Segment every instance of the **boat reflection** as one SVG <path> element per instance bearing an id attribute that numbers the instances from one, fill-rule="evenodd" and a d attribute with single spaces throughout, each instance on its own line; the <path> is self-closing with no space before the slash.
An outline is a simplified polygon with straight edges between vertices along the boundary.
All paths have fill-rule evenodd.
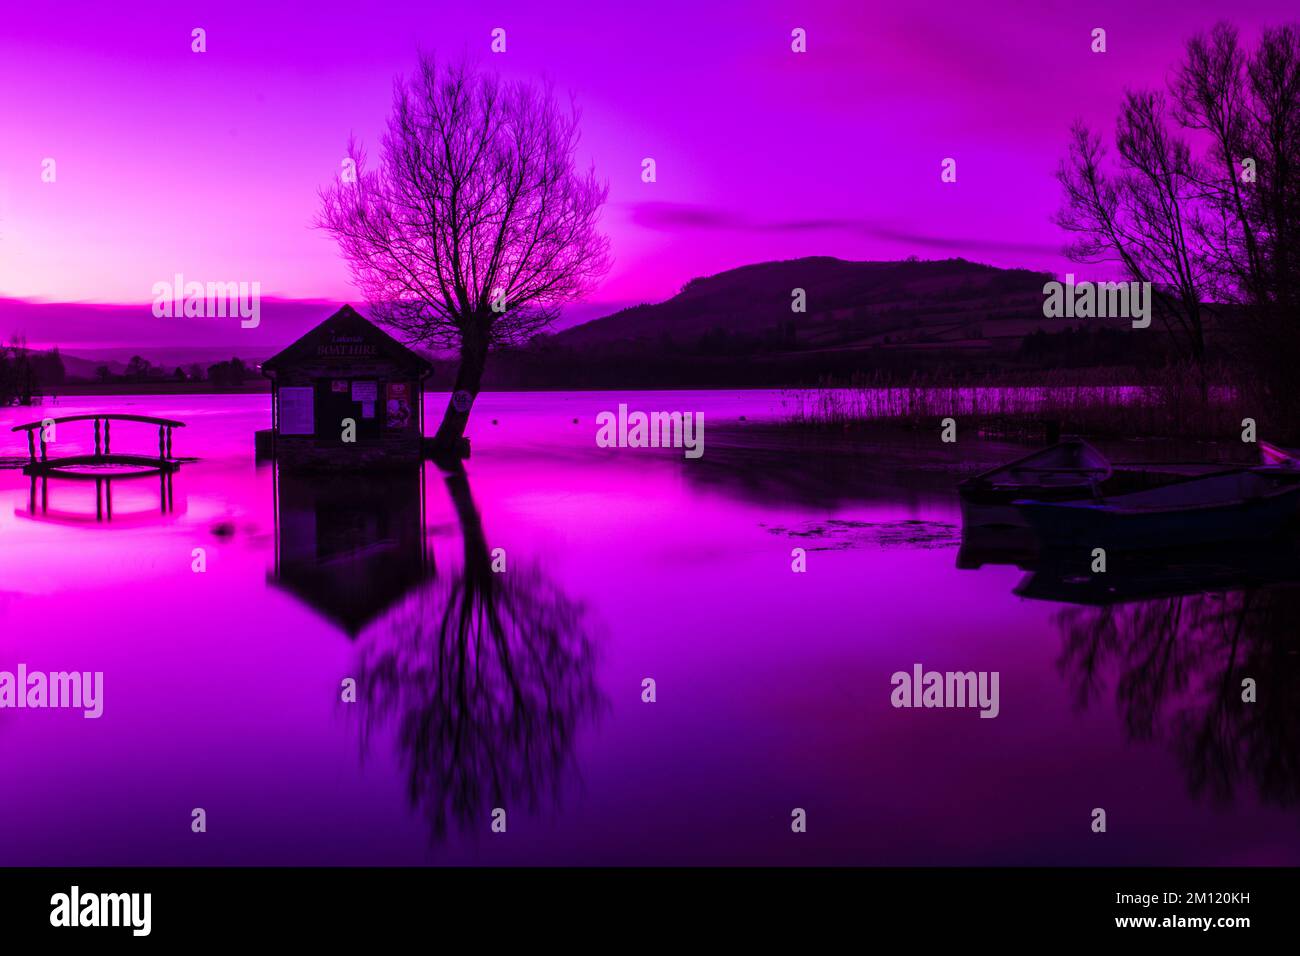
<path id="1" fill-rule="evenodd" d="M 453 472 L 444 479 L 462 530 L 463 563 L 412 591 L 386 615 L 364 631 L 358 643 L 357 683 L 365 753 L 375 738 L 392 733 L 407 777 L 409 800 L 426 818 L 436 841 L 453 829 L 487 832 L 493 808 L 533 810 L 558 799 L 579 730 L 603 709 L 604 701 L 595 680 L 596 654 L 584 606 L 570 599 L 539 570 L 510 555 L 505 572 L 495 572 L 483 525 L 464 472 Z"/>
<path id="2" fill-rule="evenodd" d="M 1012 565 L 1028 571 L 1035 566 L 1039 557 L 1039 547 L 1037 539 L 1028 527 L 1008 525 L 974 525 L 964 520 L 955 565 L 960 570 L 975 570 L 985 565 Z"/>
<path id="3" fill-rule="evenodd" d="M 1014 590 L 1018 596 L 1065 603 L 1101 606 L 1205 593 L 1300 584 L 1300 543 L 1286 538 L 1268 545 L 1250 546 L 1244 545 L 1107 553 L 1105 572 L 1093 572 L 1093 554 L 1081 549 L 1061 550 L 1049 549 L 1038 552 L 1028 564 L 1029 572 Z"/>

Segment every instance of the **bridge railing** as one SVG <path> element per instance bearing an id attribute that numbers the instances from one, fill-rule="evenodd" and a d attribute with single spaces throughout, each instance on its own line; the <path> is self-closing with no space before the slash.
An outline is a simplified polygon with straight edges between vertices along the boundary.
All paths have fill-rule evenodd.
<path id="1" fill-rule="evenodd" d="M 14 426 L 12 432 L 27 431 L 30 465 L 50 462 L 44 429 L 50 424 L 59 424 L 81 421 L 94 421 L 95 460 L 111 460 L 111 422 L 131 422 L 157 425 L 159 429 L 159 463 L 166 463 L 172 459 L 172 432 L 174 428 L 185 427 L 183 422 L 157 417 L 126 414 L 87 414 L 44 419 L 35 422 Z M 139 458 L 144 456 L 118 456 L 123 457 Z M 103 425 L 101 436 L 101 421 Z"/>

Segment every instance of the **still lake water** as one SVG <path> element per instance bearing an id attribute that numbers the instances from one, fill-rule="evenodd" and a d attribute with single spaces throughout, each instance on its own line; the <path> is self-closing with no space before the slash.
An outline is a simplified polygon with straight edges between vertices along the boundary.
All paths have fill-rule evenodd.
<path id="1" fill-rule="evenodd" d="M 0 864 L 1116 864 L 1300 864 L 1300 718 L 1295 709 L 1299 603 L 1290 589 L 1218 591 L 1098 608 L 1016 596 L 1025 572 L 1007 564 L 957 570 L 961 522 L 953 467 L 926 447 L 844 459 L 774 441 L 760 424 L 783 413 L 776 392 L 486 394 L 474 409 L 467 479 L 449 481 L 431 464 L 419 475 L 341 484 L 290 479 L 254 462 L 252 432 L 270 425 L 268 395 L 74 398 L 43 409 L 0 409 L 0 457 L 27 454 L 11 425 L 44 416 L 113 411 L 180 418 L 174 451 L 202 459 L 179 470 L 164 514 L 156 478 L 112 483 L 112 521 L 98 521 L 94 482 L 50 481 L 43 511 L 18 469 L 0 470 L 0 670 L 104 672 L 103 718 L 56 710 L 0 710 Z M 594 416 L 624 401 L 634 409 L 704 411 L 705 454 L 697 461 L 668 450 L 596 448 Z M 891 675 L 918 662 L 928 669 L 1000 672 L 1000 715 L 890 707 Z M 128 424 L 114 428 L 113 449 L 156 451 L 156 431 Z M 1259 679 L 1259 704 L 1224 707 L 1222 688 L 1242 675 Z M 60 426 L 60 452 L 86 440 L 84 424 Z M 979 458 L 999 461 L 1016 449 L 978 445 Z M 807 573 L 791 573 L 793 547 L 808 549 Z M 791 809 L 807 810 L 807 833 L 791 833 Z M 506 808 L 507 833 L 491 833 L 492 808 Z M 206 810 L 207 833 L 191 833 L 191 810 Z M 1107 833 L 1090 830 L 1095 807 L 1108 811 Z M 357 702 L 340 700 L 344 679 L 357 680 Z M 437 422 L 446 396 L 428 396 L 429 419 Z M 496 548 L 505 549 L 505 574 L 487 567 Z M 656 703 L 642 703 L 645 677 L 656 680 Z M 194 548 L 205 549 L 206 572 L 193 572 Z"/>

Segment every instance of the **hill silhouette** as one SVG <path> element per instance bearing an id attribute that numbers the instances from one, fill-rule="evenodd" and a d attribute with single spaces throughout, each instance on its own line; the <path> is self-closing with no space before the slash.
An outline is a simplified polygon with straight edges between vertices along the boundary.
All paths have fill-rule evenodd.
<path id="1" fill-rule="evenodd" d="M 1132 367 L 1158 361 L 1167 341 L 1156 328 L 1139 338 L 1129 334 L 1128 320 L 1047 319 L 1043 315 L 1043 284 L 1055 277 L 1031 270 L 999 268 L 963 260 L 846 261 L 828 256 L 753 264 L 687 282 L 677 295 L 661 303 L 638 305 L 533 341 L 527 348 L 505 352 L 487 369 L 490 387 L 675 387 L 807 385 L 829 377 L 843 379 L 863 373 L 898 378 L 920 371 L 965 376 L 1031 372 L 1056 367 Z M 803 289 L 806 312 L 793 311 L 796 289 Z"/>
<path id="2" fill-rule="evenodd" d="M 678 295 L 662 303 L 632 307 L 556 334 L 555 342 L 576 347 L 622 343 L 635 347 L 667 340 L 687 348 L 698 344 L 702 337 L 738 336 L 756 345 L 769 340 L 791 348 L 838 348 L 985 338 L 983 322 L 1013 321 L 1015 329 L 994 329 L 1007 335 L 1022 335 L 1024 319 L 1042 320 L 1042 286 L 1051 276 L 1025 270 L 1007 270 L 961 260 L 853 262 L 827 256 L 749 265 L 686 283 Z M 792 312 L 794 289 L 805 291 L 806 312 Z"/>

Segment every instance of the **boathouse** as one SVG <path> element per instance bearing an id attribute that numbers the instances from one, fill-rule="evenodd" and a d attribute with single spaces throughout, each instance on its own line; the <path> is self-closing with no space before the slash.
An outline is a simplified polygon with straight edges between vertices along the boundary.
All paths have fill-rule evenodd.
<path id="1" fill-rule="evenodd" d="M 260 366 L 272 383 L 272 443 L 277 464 L 294 468 L 336 470 L 368 469 L 420 462 L 422 454 L 424 380 L 433 372 L 431 363 L 407 348 L 346 305 L 336 313 Z"/>

